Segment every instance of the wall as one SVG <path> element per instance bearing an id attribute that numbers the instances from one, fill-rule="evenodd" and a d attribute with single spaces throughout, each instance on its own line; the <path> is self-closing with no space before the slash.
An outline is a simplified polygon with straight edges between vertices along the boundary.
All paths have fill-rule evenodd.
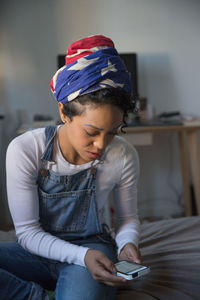
<path id="1" fill-rule="evenodd" d="M 0 41 L 0 89 L 1 93 L 0 108 L 6 115 L 5 128 L 3 139 L 5 147 L 16 134 L 16 130 L 21 122 L 31 123 L 34 114 L 39 113 L 48 114 L 58 119 L 57 107 L 49 89 L 49 82 L 57 67 L 56 54 L 65 52 L 70 43 L 84 36 L 95 34 L 103 34 L 112 38 L 119 52 L 138 52 L 139 90 L 141 96 L 146 96 L 150 104 L 154 106 L 157 113 L 178 110 L 183 113 L 200 115 L 199 88 L 199 74 L 200 64 L 199 60 L 200 46 L 199 34 L 200 24 L 200 2 L 196 0 L 101 0 L 76 0 L 72 1 L 60 0 L 29 1 L 25 0 L 1 0 L 0 23 L 1 32 Z M 153 147 L 138 148 L 141 161 L 141 176 L 139 186 L 139 203 L 143 215 L 182 214 L 182 192 L 176 135 L 156 135 Z M 170 148 L 174 150 L 170 156 Z M 168 203 L 172 204 L 170 209 Z"/>

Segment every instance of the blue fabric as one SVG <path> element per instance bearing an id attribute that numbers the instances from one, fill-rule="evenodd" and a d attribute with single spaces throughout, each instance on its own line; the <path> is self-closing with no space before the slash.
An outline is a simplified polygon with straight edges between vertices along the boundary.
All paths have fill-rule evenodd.
<path id="1" fill-rule="evenodd" d="M 76 265 L 71 265 L 53 260 L 46 259 L 30 253 L 22 248 L 17 242 L 0 242 L 0 300 L 48 300 L 48 296 L 46 290 L 55 290 L 56 300 L 114 300 L 116 289 L 97 282 L 97 281 L 92 278 L 87 268 Z M 115 246 L 111 238 L 106 234 L 99 237 L 95 237 L 86 239 L 77 240 L 75 244 L 102 251 L 113 261 L 116 261 L 116 251 Z"/>
<path id="2" fill-rule="evenodd" d="M 46 143 L 46 147 L 44 152 L 41 158 L 42 160 L 51 161 L 52 161 L 53 151 L 53 145 L 52 141 L 54 137 L 55 136 L 57 131 L 57 127 L 55 126 L 47 126 L 45 129 Z"/>
<path id="3" fill-rule="evenodd" d="M 67 265 L 61 269 L 55 293 L 56 295 L 56 299 L 63 300 L 114 300 L 116 292 L 116 288 L 100 283 L 93 279 L 88 269 L 77 265 Z M 91 240 L 92 243 L 85 243 L 84 246 L 97 250 L 104 252 L 111 261 L 116 261 L 116 256 L 115 247 L 112 247 L 112 242 L 108 240 L 106 244 L 101 242 L 96 237 Z"/>
<path id="4" fill-rule="evenodd" d="M 55 137 L 55 129 L 51 126 L 46 128 L 45 132 L 46 136 L 46 143 L 47 145 L 43 157 L 43 170 L 39 174 L 38 181 L 40 217 L 40 222 L 45 231 L 49 232 L 55 236 L 59 237 L 66 240 L 94 235 L 101 233 L 102 229 L 98 216 L 96 200 L 96 171 L 91 172 L 91 170 L 87 169 L 73 175 L 58 175 L 51 170 L 43 173 L 44 169 L 48 169 L 48 158 L 52 156 L 53 149 L 52 147 L 53 141 L 52 137 Z"/>
<path id="5" fill-rule="evenodd" d="M 73 63 L 65 66 L 62 69 L 58 75 L 56 81 L 54 95 L 58 102 L 65 103 L 74 99 L 79 95 L 87 94 L 87 93 L 104 88 L 109 87 L 119 88 L 124 90 L 131 95 L 132 91 L 132 87 L 131 82 L 130 75 L 127 70 L 117 51 L 113 47 L 108 47 L 108 48 L 97 51 L 85 57 L 79 59 Z M 72 94 L 76 92 L 75 96 Z"/>
<path id="6" fill-rule="evenodd" d="M 50 276 L 46 266 L 45 266 L 39 261 L 37 257 L 24 250 L 17 242 L 1 242 L 0 245 L 0 300 L 25 300 L 29 299 L 34 300 L 48 300 L 48 296 L 42 286 L 47 288 L 50 287 L 49 282 Z"/>

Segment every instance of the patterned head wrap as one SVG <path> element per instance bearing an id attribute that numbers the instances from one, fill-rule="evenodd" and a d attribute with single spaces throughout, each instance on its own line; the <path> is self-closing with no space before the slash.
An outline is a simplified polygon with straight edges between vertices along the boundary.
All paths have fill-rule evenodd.
<path id="1" fill-rule="evenodd" d="M 74 42 L 69 48 L 65 60 L 65 65 L 57 71 L 51 80 L 51 89 L 58 102 L 66 103 L 73 100 L 80 95 L 82 95 L 101 89 L 111 87 L 120 88 L 131 94 L 132 90 L 130 76 L 124 64 L 114 46 L 114 44 L 111 39 L 101 35 L 97 35 L 89 37 Z"/>

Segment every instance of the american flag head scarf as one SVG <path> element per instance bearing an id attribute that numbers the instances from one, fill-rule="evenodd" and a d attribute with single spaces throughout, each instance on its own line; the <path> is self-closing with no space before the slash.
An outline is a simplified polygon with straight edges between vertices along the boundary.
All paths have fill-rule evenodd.
<path id="1" fill-rule="evenodd" d="M 114 46 L 114 44 L 111 39 L 101 35 L 96 35 L 82 39 L 75 42 L 69 47 L 65 60 L 65 65 L 57 71 L 51 80 L 51 89 L 58 102 L 66 103 L 73 100 L 77 97 L 103 88 L 118 88 L 122 89 L 131 95 L 132 89 L 130 75 Z"/>

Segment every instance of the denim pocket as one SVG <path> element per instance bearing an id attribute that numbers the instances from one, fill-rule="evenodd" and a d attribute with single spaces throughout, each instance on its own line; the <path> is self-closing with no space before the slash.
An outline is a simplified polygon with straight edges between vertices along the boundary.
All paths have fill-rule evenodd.
<path id="1" fill-rule="evenodd" d="M 81 232 L 84 230 L 84 226 L 86 222 L 90 205 L 90 201 L 92 193 L 92 189 L 83 190 L 72 192 L 64 192 L 52 194 L 48 194 L 43 191 L 39 188 L 40 215 L 40 221 L 45 230 L 49 231 L 58 232 Z"/>

